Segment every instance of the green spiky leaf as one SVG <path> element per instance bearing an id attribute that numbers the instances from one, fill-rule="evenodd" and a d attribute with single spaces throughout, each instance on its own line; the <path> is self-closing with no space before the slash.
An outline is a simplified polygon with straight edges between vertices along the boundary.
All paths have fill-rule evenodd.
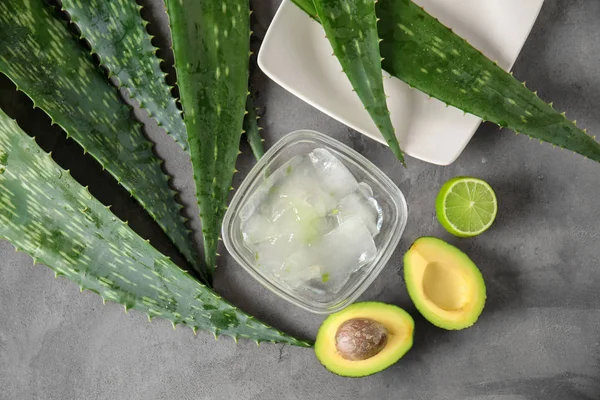
<path id="1" fill-rule="evenodd" d="M 376 13 L 380 20 L 378 26 L 379 36 L 382 40 L 380 47 L 383 69 L 413 87 L 452 106 L 519 133 L 571 150 L 596 161 L 600 161 L 600 144 L 551 106 L 540 99 L 524 85 L 410 0 L 379 0 L 376 5 Z M 292 0 L 312 18 L 318 19 L 316 10 L 311 0 Z"/>
<path id="2" fill-rule="evenodd" d="M 384 69 L 416 88 L 455 107 L 512 130 L 555 145 L 566 148 L 600 162 L 600 145 L 560 113 L 547 104 L 508 73 L 411 1 L 395 0 L 383 0 L 378 3 L 378 14 L 381 18 L 379 26 Z"/>
<path id="3" fill-rule="evenodd" d="M 336 56 L 355 91 L 392 151 L 400 161 L 404 163 L 404 157 L 401 150 L 391 121 L 384 91 L 375 8 L 375 3 L 371 0 L 314 0 L 316 11 Z"/>
<path id="4" fill-rule="evenodd" d="M 140 7 L 135 0 L 89 0 L 85 1 L 75 0 L 62 0 L 62 8 L 69 13 L 72 22 L 78 26 L 82 37 L 90 43 L 93 52 L 99 56 L 101 64 L 107 68 L 118 80 L 119 85 L 129 90 L 130 96 L 138 101 L 141 107 L 146 109 L 151 117 L 157 120 L 159 126 L 162 126 L 185 151 L 189 150 L 186 129 L 178 109 L 160 67 L 160 61 L 156 56 L 156 51 L 146 30 L 146 23 L 140 15 Z"/>
<path id="5" fill-rule="evenodd" d="M 249 24 L 250 14 L 248 0 L 199 1 L 195 0 L 166 0 L 173 40 L 173 44 L 180 94 L 189 140 L 204 237 L 205 260 L 210 273 L 215 268 L 218 239 L 238 154 L 246 103 L 248 81 L 250 33 Z"/>
<path id="6" fill-rule="evenodd" d="M 0 4 L 0 72 L 5 74 L 25 93 L 32 99 L 35 105 L 43 110 L 94 158 L 126 189 L 130 192 L 157 222 L 187 259 L 199 271 L 203 271 L 188 237 L 188 231 L 180 214 L 181 206 L 174 200 L 174 192 L 168 187 L 168 177 L 161 171 L 161 162 L 154 156 L 151 143 L 144 137 L 141 124 L 131 118 L 131 108 L 122 102 L 117 89 L 108 83 L 98 68 L 94 66 L 89 55 L 70 33 L 63 22 L 56 18 L 52 9 L 39 0 L 3 0 Z"/>
<path id="7" fill-rule="evenodd" d="M 315 5 L 313 0 L 291 0 L 300 8 L 312 18 L 319 22 L 320 22 L 319 19 Z"/>
<path id="8" fill-rule="evenodd" d="M 248 94 L 246 106 L 247 113 L 245 116 L 243 126 L 246 138 L 257 161 L 264 155 L 263 139 L 261 138 L 260 131 L 261 129 L 258 124 L 258 117 L 252 96 Z"/>
<path id="9" fill-rule="evenodd" d="M 302 346 L 310 346 L 309 342 L 298 340 L 268 326 L 229 304 L 216 293 L 187 274 L 130 229 L 128 225 L 118 219 L 65 171 L 10 119 L 0 110 L 0 237 L 8 240 L 20 251 L 28 253 L 34 260 L 50 267 L 59 276 L 64 276 L 76 283 L 84 290 L 96 292 L 104 299 L 122 304 L 127 309 L 135 309 L 147 314 L 149 318 L 158 317 L 170 320 L 174 326 L 181 324 L 196 330 L 211 331 L 215 336 L 226 335 L 250 339 L 258 342 L 267 341 Z"/>

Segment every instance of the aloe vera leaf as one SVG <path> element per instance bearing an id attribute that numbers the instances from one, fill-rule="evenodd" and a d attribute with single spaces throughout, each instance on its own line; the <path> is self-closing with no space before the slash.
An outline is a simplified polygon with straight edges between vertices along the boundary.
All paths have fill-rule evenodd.
<path id="1" fill-rule="evenodd" d="M 246 106 L 247 113 L 245 116 L 243 126 L 246 138 L 257 161 L 264 155 L 263 139 L 261 138 L 260 133 L 261 127 L 259 127 L 258 122 L 259 116 L 257 115 L 252 96 L 248 94 Z"/>
<path id="2" fill-rule="evenodd" d="M 381 56 L 385 59 L 382 64 L 384 70 L 413 87 L 447 104 L 512 130 L 572 151 L 600 162 L 600 144 L 560 113 L 521 83 L 444 25 L 410 0 L 380 0 L 376 5 L 376 14 L 381 19 L 378 24 Z M 308 0 L 292 0 L 311 17 L 315 18 L 316 10 Z"/>
<path id="3" fill-rule="evenodd" d="M 248 87 L 250 32 L 249 25 L 250 13 L 248 0 L 201 1 L 195 0 L 166 0 L 167 10 L 170 21 L 178 82 L 190 147 L 204 239 L 205 260 L 210 276 L 216 265 L 217 246 L 223 216 L 225 212 L 240 143 Z"/>
<path id="4" fill-rule="evenodd" d="M 417 89 L 450 105 L 517 132 L 570 150 L 600 162 L 600 144 L 548 104 L 484 55 L 411 1 L 399 0 L 383 0 L 378 3 L 378 14 L 381 18 L 379 26 L 384 69 Z"/>
<path id="5" fill-rule="evenodd" d="M 319 18 L 317 12 L 314 1 L 312 0 L 292 0 L 295 4 L 305 12 L 312 18 L 319 22 Z"/>
<path id="6" fill-rule="evenodd" d="M 168 186 L 168 177 L 161 171 L 161 162 L 154 156 L 151 143 L 144 137 L 141 124 L 131 118 L 131 108 L 122 102 L 117 89 L 109 84 L 83 48 L 54 14 L 54 10 L 41 0 L 3 0 L 0 5 L 0 69 L 17 87 L 31 98 L 35 106 L 45 111 L 55 124 L 59 125 L 92 156 L 133 196 L 156 221 L 186 258 L 201 275 L 203 269 L 188 237 L 188 231 L 180 214 L 181 206 L 174 200 L 174 193 Z"/>
<path id="7" fill-rule="evenodd" d="M 229 335 L 236 339 L 242 337 L 260 342 L 267 341 L 309 347 L 310 342 L 298 340 L 264 324 L 229 304 L 216 293 L 187 274 L 135 233 L 127 224 L 118 219 L 65 171 L 8 117 L 0 110 L 0 237 L 9 241 L 19 250 L 31 255 L 35 261 L 47 265 L 59 276 L 64 276 L 78 284 L 82 290 L 89 290 L 98 294 L 104 299 L 122 304 L 126 310 L 135 309 L 147 314 L 149 319 L 159 317 L 170 320 L 174 325 L 185 325 L 195 330 L 211 331 L 214 335 Z"/>
<path id="8" fill-rule="evenodd" d="M 69 13 L 72 22 L 78 26 L 82 37 L 90 43 L 93 52 L 99 56 L 101 64 L 107 68 L 113 76 L 118 79 L 119 86 L 128 89 L 130 96 L 138 101 L 141 107 L 147 111 L 185 151 L 189 151 L 185 126 L 180 112 L 172 95 L 170 86 L 166 83 L 165 76 L 160 67 L 160 61 L 156 56 L 156 49 L 151 42 L 151 37 L 146 30 L 147 23 L 142 18 L 140 13 L 141 7 L 133 0 L 108 1 L 102 0 L 62 0 L 62 9 Z"/>
<path id="9" fill-rule="evenodd" d="M 386 101 L 387 96 L 384 91 L 375 8 L 375 3 L 371 0 L 313 0 L 316 10 L 334 52 L 353 87 L 380 132 L 392 151 L 399 160 L 404 164 L 404 157 L 400 148 L 390 116 Z"/>

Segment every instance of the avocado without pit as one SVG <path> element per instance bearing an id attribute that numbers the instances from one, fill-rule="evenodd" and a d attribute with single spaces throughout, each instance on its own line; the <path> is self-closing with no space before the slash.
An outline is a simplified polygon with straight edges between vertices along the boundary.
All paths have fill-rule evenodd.
<path id="1" fill-rule="evenodd" d="M 379 372 L 394 364 L 406 354 L 413 344 L 414 322 L 411 316 L 405 311 L 397 306 L 376 302 L 363 302 L 353 304 L 341 311 L 330 315 L 322 324 L 317 335 L 315 346 L 315 353 L 318 360 L 330 371 L 338 375 L 350 377 L 362 377 Z"/>
<path id="2" fill-rule="evenodd" d="M 465 254 L 455 247 L 439 239 L 432 237 L 423 237 L 416 240 L 404 257 L 404 278 L 409 295 L 419 312 L 430 322 L 436 326 L 449 330 L 460 330 L 471 326 L 476 322 L 483 310 L 486 298 L 486 287 L 481 273 L 473 261 Z"/>

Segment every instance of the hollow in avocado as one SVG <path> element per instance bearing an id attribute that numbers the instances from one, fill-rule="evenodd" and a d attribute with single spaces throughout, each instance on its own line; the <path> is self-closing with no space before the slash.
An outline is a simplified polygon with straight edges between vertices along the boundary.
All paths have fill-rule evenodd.
<path id="1" fill-rule="evenodd" d="M 396 363 L 413 345 L 414 320 L 406 311 L 396 306 L 377 302 L 364 302 L 354 304 L 343 310 L 329 316 L 323 323 L 318 333 L 315 345 L 315 353 L 320 362 L 330 371 L 338 375 L 352 377 L 360 377 L 370 375 L 381 371 Z"/>
<path id="2" fill-rule="evenodd" d="M 455 247 L 439 239 L 431 237 L 418 238 L 405 255 L 404 260 L 404 278 L 410 297 L 421 314 L 431 323 L 441 328 L 449 330 L 459 330 L 472 326 L 481 314 L 484 307 L 486 296 L 486 290 L 483 278 L 478 268 L 468 256 Z"/>

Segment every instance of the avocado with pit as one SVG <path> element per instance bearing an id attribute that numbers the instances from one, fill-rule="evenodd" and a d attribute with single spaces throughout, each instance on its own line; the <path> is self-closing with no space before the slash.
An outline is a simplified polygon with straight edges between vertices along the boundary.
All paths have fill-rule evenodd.
<path id="1" fill-rule="evenodd" d="M 486 296 L 486 287 L 481 273 L 473 261 L 465 254 L 455 247 L 439 239 L 432 237 L 423 237 L 416 240 L 404 257 L 404 278 L 408 292 L 417 309 L 427 320 L 436 326 L 449 330 L 459 330 L 472 326 L 478 319 L 484 308 Z"/>
<path id="2" fill-rule="evenodd" d="M 397 306 L 376 302 L 364 302 L 353 304 L 341 311 L 330 315 L 323 323 L 320 328 L 315 343 L 315 353 L 318 360 L 330 371 L 338 375 L 350 377 L 362 377 L 379 372 L 394 364 L 406 354 L 413 344 L 414 321 L 408 313 Z"/>

